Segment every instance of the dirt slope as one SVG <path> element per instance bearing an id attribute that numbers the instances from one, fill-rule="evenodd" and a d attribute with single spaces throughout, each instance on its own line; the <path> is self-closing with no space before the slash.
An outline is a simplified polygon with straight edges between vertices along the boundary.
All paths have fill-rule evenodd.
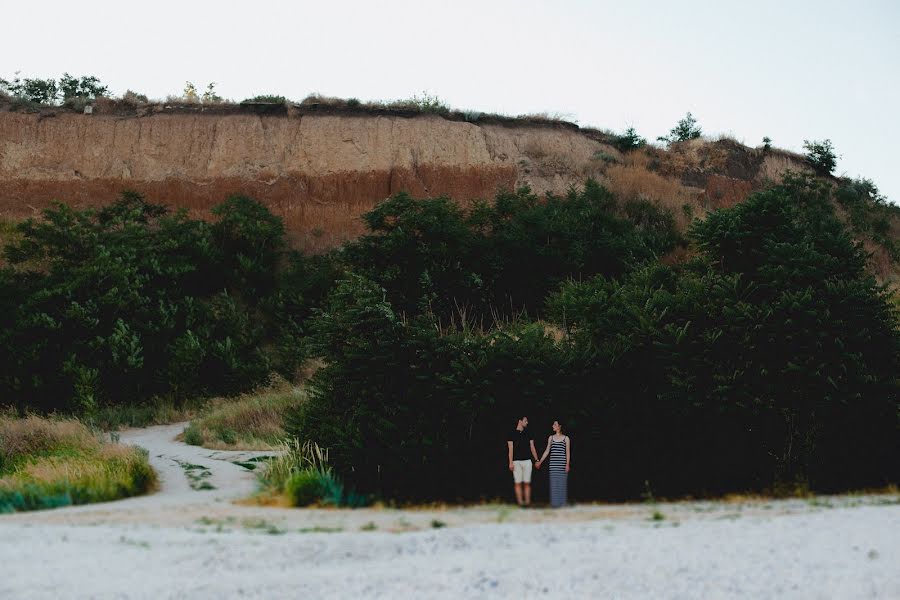
<path id="1" fill-rule="evenodd" d="M 285 219 L 288 229 L 302 237 L 300 245 L 309 249 L 332 247 L 362 230 L 357 216 L 390 195 L 403 190 L 417 197 L 448 195 L 462 201 L 493 196 L 499 188 L 529 184 L 538 192 L 562 192 L 596 170 L 593 158 L 599 151 L 618 156 L 619 152 L 578 132 L 576 128 L 551 125 L 480 125 L 425 115 L 411 117 L 374 115 L 261 115 L 238 111 L 215 114 L 86 115 L 60 111 L 25 113 L 0 111 L 0 217 L 14 219 L 29 216 L 55 199 L 75 205 L 102 204 L 113 200 L 122 189 L 136 189 L 150 198 L 202 213 L 231 194 L 242 193 L 260 199 Z"/>

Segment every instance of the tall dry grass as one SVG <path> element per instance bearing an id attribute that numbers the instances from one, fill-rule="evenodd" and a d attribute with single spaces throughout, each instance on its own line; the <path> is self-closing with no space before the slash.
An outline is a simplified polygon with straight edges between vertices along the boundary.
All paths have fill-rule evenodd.
<path id="1" fill-rule="evenodd" d="M 685 186 L 675 178 L 664 176 L 649 169 L 650 157 L 640 151 L 626 155 L 623 163 L 609 166 L 606 171 L 604 184 L 622 201 L 641 199 L 649 200 L 671 211 L 675 219 L 679 230 L 684 231 L 691 222 L 693 217 L 701 217 L 707 210 L 701 203 L 702 189 Z"/>
<path id="2" fill-rule="evenodd" d="M 104 440 L 82 423 L 73 419 L 57 420 L 32 416 L 22 419 L 0 415 L 0 513 L 106 501 L 145 493 L 155 485 L 156 475 L 150 466 L 146 450 L 124 446 Z"/>
<path id="3" fill-rule="evenodd" d="M 264 391 L 240 396 L 236 398 L 223 398 L 211 400 L 198 417 L 193 419 L 183 435 L 184 442 L 215 449 L 272 450 L 287 436 L 284 428 L 286 413 L 304 401 L 307 392 L 303 389 L 282 383 L 277 386 Z"/>
<path id="4" fill-rule="evenodd" d="M 766 184 L 780 184 L 783 180 L 784 174 L 790 171 L 812 173 L 811 169 L 801 155 L 797 155 L 786 151 L 768 152 L 761 164 L 757 177 L 758 182 Z"/>

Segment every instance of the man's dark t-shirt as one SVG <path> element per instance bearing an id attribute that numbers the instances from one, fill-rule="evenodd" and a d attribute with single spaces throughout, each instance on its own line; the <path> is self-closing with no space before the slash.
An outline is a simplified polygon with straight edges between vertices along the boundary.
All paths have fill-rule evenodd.
<path id="1" fill-rule="evenodd" d="M 525 430 L 521 431 L 514 429 L 507 440 L 513 442 L 513 461 L 524 460 L 528 460 L 532 458 L 530 447 L 530 442 L 534 440 L 531 435 Z"/>

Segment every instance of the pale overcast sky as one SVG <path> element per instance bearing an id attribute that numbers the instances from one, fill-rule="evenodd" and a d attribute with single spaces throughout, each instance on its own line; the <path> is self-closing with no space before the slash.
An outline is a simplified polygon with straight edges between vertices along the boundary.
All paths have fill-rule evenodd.
<path id="1" fill-rule="evenodd" d="M 128 88 L 158 98 L 181 93 L 187 80 L 201 87 L 214 80 L 221 96 L 237 100 L 260 93 L 276 93 L 298 100 L 313 92 L 369 100 L 407 98 L 427 90 L 454 107 L 513 114 L 554 111 L 584 124 L 619 131 L 632 124 L 650 140 L 665 133 L 689 110 L 709 135 L 727 133 L 754 147 L 767 135 L 778 146 L 801 152 L 803 140 L 831 139 L 840 156 L 837 173 L 871 178 L 892 201 L 900 203 L 900 172 L 895 157 L 900 131 L 900 2 L 887 0 L 827 1 L 663 1 L 419 1 L 214 2 L 157 0 L 148 3 L 96 1 L 46 1 L 5 4 L 0 77 L 9 78 L 17 70 L 27 77 L 57 77 L 63 72 L 98 75 L 118 95 Z"/>

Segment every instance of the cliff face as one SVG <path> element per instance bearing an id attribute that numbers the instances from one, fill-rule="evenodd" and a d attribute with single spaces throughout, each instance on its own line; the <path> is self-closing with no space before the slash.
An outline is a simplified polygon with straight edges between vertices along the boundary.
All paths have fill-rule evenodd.
<path id="1" fill-rule="evenodd" d="M 0 220 L 15 220 L 34 215 L 55 199 L 78 207 L 107 204 L 128 188 L 145 194 L 151 201 L 184 208 L 201 217 L 231 194 L 245 194 L 260 200 L 285 220 L 293 245 L 309 252 L 332 248 L 364 231 L 359 216 L 392 194 L 405 191 L 416 197 L 448 196 L 460 202 L 493 197 L 499 189 L 529 185 L 536 193 L 561 193 L 593 176 L 622 199 L 645 198 L 669 208 L 682 226 L 710 209 L 733 205 L 789 169 L 804 170 L 803 158 L 779 151 L 753 150 L 731 140 L 684 142 L 665 150 L 651 147 L 624 155 L 606 143 L 605 135 L 564 123 L 505 119 L 473 123 L 434 115 L 354 112 L 311 112 L 295 107 L 260 113 L 238 106 L 208 112 L 205 108 L 154 106 L 145 109 L 86 115 L 55 109 L 23 113 L 0 109 Z"/>
<path id="2" fill-rule="evenodd" d="M 598 169 L 597 152 L 620 157 L 617 151 L 570 128 L 550 125 L 478 125 L 431 116 L 412 117 L 331 115 L 265 116 L 250 114 L 163 114 L 128 116 L 0 112 L 0 217 L 14 219 L 29 216 L 55 199 L 77 206 L 110 203 L 125 188 L 145 193 L 148 198 L 202 214 L 231 194 L 242 193 L 262 201 L 283 218 L 299 246 L 312 250 L 333 246 L 362 232 L 359 215 L 395 192 L 406 191 L 416 197 L 447 195 L 461 201 L 492 197 L 499 188 L 530 184 L 535 191 L 561 193 Z"/>

